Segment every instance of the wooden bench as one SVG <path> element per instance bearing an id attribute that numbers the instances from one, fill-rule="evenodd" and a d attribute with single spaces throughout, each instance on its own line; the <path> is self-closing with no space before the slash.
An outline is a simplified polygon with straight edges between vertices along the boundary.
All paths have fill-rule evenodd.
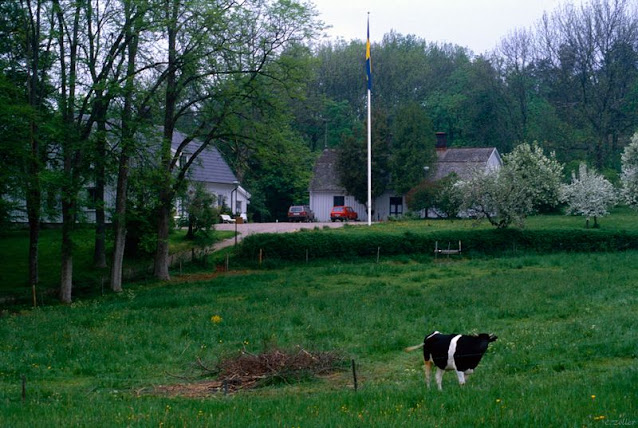
<path id="1" fill-rule="evenodd" d="M 458 244 L 458 249 L 453 249 L 452 250 L 451 245 L 448 241 L 448 247 L 447 249 L 439 248 L 438 243 L 438 241 L 435 242 L 435 247 L 434 251 L 435 255 L 435 258 L 438 257 L 438 254 L 444 254 L 448 256 L 453 255 L 459 255 L 462 251 L 461 242 L 459 239 Z"/>
<path id="2" fill-rule="evenodd" d="M 236 221 L 236 220 L 230 217 L 230 216 L 226 214 L 222 214 L 220 216 L 223 224 L 224 223 L 235 223 Z"/>

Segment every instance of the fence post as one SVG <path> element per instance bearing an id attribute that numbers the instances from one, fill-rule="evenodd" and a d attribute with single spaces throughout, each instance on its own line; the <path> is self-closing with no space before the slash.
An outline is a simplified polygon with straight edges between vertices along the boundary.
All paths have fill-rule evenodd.
<path id="1" fill-rule="evenodd" d="M 355 361 L 353 358 L 351 361 L 352 369 L 354 383 L 354 387 L 355 393 L 358 389 L 358 385 L 356 371 Z"/>

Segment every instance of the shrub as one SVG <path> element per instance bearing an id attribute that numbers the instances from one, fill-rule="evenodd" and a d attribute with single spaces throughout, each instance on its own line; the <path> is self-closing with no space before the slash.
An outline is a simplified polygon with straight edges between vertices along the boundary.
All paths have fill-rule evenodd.
<path id="1" fill-rule="evenodd" d="M 455 247 L 458 240 L 462 241 L 463 254 L 482 256 L 525 251 L 541 253 L 564 252 L 580 252 L 621 251 L 638 248 L 638 232 L 618 231 L 560 229 L 544 230 L 495 229 L 487 230 L 457 231 L 440 231 L 428 233 L 407 232 L 403 233 L 380 232 L 370 233 L 336 233 L 313 231 L 304 233 L 251 235 L 244 239 L 238 249 L 238 257 L 247 260 L 256 260 L 261 249 L 266 258 L 296 261 L 304 261 L 307 253 L 309 259 L 331 258 L 338 259 L 375 256 L 378 250 L 382 255 L 408 255 L 433 253 L 437 240 L 440 248 L 450 243 Z"/>

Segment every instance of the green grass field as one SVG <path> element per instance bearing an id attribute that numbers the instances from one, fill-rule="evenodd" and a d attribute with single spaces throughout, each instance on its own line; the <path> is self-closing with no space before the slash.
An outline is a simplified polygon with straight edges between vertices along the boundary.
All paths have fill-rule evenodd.
<path id="1" fill-rule="evenodd" d="M 320 261 L 271 269 L 243 271 L 205 278 L 181 277 L 169 283 L 128 284 L 122 294 L 80 299 L 72 305 L 4 312 L 0 319 L 0 426 L 18 427 L 83 426 L 365 427 L 370 426 L 512 427 L 561 426 L 575 427 L 638 423 L 638 335 L 635 315 L 638 311 L 638 252 L 609 254 L 556 254 L 499 258 L 434 260 L 430 256 L 393 258 L 367 262 Z M 195 369 L 198 358 L 208 366 L 242 349 L 255 354 L 274 347 L 293 350 L 297 345 L 312 351 L 338 351 L 357 362 L 359 389 L 355 393 L 351 373 L 347 370 L 328 377 L 296 383 L 283 383 L 227 395 L 215 392 L 203 398 L 170 397 L 152 393 L 155 386 L 200 381 Z M 465 333 L 490 332 L 499 336 L 463 389 L 451 372 L 444 376 L 443 391 L 425 389 L 420 352 L 405 353 L 402 348 L 417 344 L 432 330 Z M 26 377 L 26 396 L 23 402 L 21 376 Z"/>
<path id="2" fill-rule="evenodd" d="M 0 298 L 17 298 L 21 302 L 31 302 L 31 289 L 28 284 L 28 231 L 21 229 L 0 232 Z M 94 229 L 87 227 L 82 227 L 75 231 L 74 240 L 74 299 L 78 292 L 82 295 L 101 293 L 102 280 L 108 288 L 109 269 L 94 269 L 93 262 Z M 61 230 L 58 228 L 41 230 L 39 250 L 39 270 L 38 301 L 48 303 L 53 302 L 57 299 L 53 291 L 60 286 L 60 264 Z M 188 250 L 192 247 L 210 245 L 219 240 L 234 237 L 234 232 L 218 231 L 211 234 L 210 238 L 199 238 L 194 241 L 185 239 L 186 230 L 179 230 L 171 233 L 170 250 L 171 254 Z M 140 269 L 152 265 L 153 259 L 149 257 L 125 260 L 125 269 Z M 107 252 L 112 249 L 107 245 Z"/>

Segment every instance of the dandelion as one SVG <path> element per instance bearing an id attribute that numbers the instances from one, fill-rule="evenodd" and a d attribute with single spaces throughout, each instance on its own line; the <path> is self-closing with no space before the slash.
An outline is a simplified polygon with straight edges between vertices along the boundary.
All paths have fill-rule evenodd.
<path id="1" fill-rule="evenodd" d="M 496 398 L 496 403 L 500 403 L 501 401 L 501 400 L 499 397 L 497 400 Z"/>
<path id="2" fill-rule="evenodd" d="M 599 415 L 601 416 L 596 416 L 593 418 L 595 421 L 602 420 L 606 418 L 604 415 Z"/>
<path id="3" fill-rule="evenodd" d="M 596 395 L 591 395 L 591 398 L 594 399 L 596 398 Z"/>
<path id="4" fill-rule="evenodd" d="M 218 324 L 222 322 L 222 317 L 218 315 L 213 315 L 211 318 L 211 322 L 215 324 Z"/>

